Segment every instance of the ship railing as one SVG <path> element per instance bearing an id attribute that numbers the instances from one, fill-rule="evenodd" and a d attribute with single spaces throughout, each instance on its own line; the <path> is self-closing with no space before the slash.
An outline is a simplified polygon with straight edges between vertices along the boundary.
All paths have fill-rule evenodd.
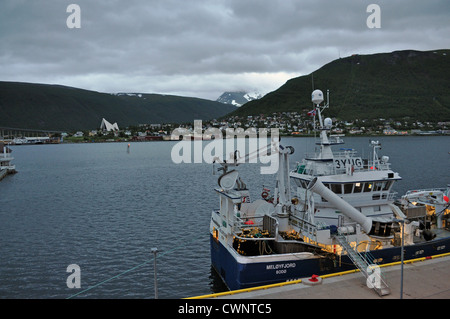
<path id="1" fill-rule="evenodd" d="M 391 201 L 395 199 L 398 194 L 398 192 L 389 192 L 388 195 L 388 201 Z"/>
<path id="2" fill-rule="evenodd" d="M 334 135 L 330 135 L 328 139 L 330 144 L 343 144 L 344 142 L 344 140 L 339 136 Z"/>
<path id="3" fill-rule="evenodd" d="M 425 192 L 423 193 L 444 192 L 444 194 L 447 190 L 447 188 L 427 188 L 429 189 L 424 189 L 410 190 L 405 193 L 405 197 L 407 195 L 411 195 L 416 193 L 420 193 Z M 428 196 L 424 194 L 423 197 Z"/>
<path id="4" fill-rule="evenodd" d="M 310 161 L 299 163 L 298 164 L 295 172 L 301 174 L 318 176 L 335 174 L 335 170 L 334 163 L 332 162 L 315 162 L 314 160 L 310 160 Z"/>
<path id="5" fill-rule="evenodd" d="M 349 172 L 349 170 L 346 166 L 340 165 L 342 167 L 336 167 L 335 162 L 333 161 L 326 162 L 320 161 L 315 157 L 307 157 L 307 160 L 303 162 L 298 162 L 295 171 L 296 173 L 308 175 L 319 176 L 330 175 L 345 174 Z M 375 162 L 371 161 L 365 161 L 359 166 L 353 166 L 351 172 L 383 171 L 390 170 L 390 163 L 385 163 L 378 161 Z M 334 160 L 339 160 L 339 158 L 335 157 Z M 345 155 L 342 159 L 346 159 Z"/>
<path id="6" fill-rule="evenodd" d="M 359 172 L 372 171 L 381 171 L 390 170 L 390 163 L 378 161 L 372 162 L 374 161 L 364 161 L 362 166 L 353 166 L 353 170 L 354 172 L 361 171 Z M 335 171 L 336 174 L 341 174 L 346 173 L 347 169 L 346 167 L 341 167 L 343 168 L 336 168 Z"/>
<path id="7" fill-rule="evenodd" d="M 12 160 L 14 158 L 8 153 L 6 153 L 0 152 L 0 158 L 8 160 Z"/>
<path id="8" fill-rule="evenodd" d="M 358 153 L 356 150 L 350 149 L 349 150 L 339 151 L 333 151 L 333 158 L 336 159 L 354 158 L 358 157 Z M 320 159 L 320 152 L 315 152 L 313 153 L 305 153 L 305 159 Z"/>
<path id="9" fill-rule="evenodd" d="M 294 223 L 298 226 L 301 231 L 303 235 L 309 238 L 314 241 L 317 241 L 317 229 L 318 229 L 317 225 L 313 224 L 307 220 L 296 215 L 290 215 L 290 219 L 294 220 L 296 221 Z"/>
<path id="10" fill-rule="evenodd" d="M 335 159 L 340 158 L 346 158 L 357 157 L 358 153 L 357 151 L 352 149 L 348 149 L 348 150 L 335 151 L 333 152 L 333 156 Z"/>

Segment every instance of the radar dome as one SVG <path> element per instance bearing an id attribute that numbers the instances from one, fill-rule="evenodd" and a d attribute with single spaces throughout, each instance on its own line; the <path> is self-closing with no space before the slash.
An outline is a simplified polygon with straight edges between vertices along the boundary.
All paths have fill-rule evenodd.
<path id="1" fill-rule="evenodd" d="M 324 121 L 324 126 L 327 128 L 331 128 L 332 124 L 332 119 L 330 118 L 326 118 Z"/>
<path id="2" fill-rule="evenodd" d="M 225 190 L 229 190 L 233 189 L 236 183 L 236 181 L 238 177 L 238 172 L 234 170 L 231 171 L 222 175 L 218 180 L 218 182 L 221 188 Z"/>
<path id="3" fill-rule="evenodd" d="M 314 90 L 312 93 L 312 102 L 315 104 L 320 104 L 324 100 L 323 96 L 323 92 L 320 90 Z"/>

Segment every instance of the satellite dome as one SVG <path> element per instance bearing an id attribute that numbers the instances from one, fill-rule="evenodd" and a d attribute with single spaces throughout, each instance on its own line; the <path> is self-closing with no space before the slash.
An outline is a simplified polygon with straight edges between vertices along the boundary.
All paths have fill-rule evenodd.
<path id="1" fill-rule="evenodd" d="M 317 105 L 324 101 L 323 95 L 323 92 L 320 90 L 314 90 L 312 93 L 312 102 Z"/>
<path id="2" fill-rule="evenodd" d="M 331 128 L 332 124 L 332 119 L 330 118 L 326 118 L 324 121 L 324 126 L 327 128 Z"/>

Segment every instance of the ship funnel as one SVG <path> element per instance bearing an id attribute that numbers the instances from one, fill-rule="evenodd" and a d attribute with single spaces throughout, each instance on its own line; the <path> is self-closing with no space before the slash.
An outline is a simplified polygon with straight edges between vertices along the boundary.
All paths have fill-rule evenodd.
<path id="1" fill-rule="evenodd" d="M 362 229 L 368 234 L 372 227 L 372 219 L 364 215 L 329 189 L 323 185 L 323 183 L 316 177 L 308 184 L 308 189 L 320 195 L 341 212 L 346 216 L 361 225 Z"/>

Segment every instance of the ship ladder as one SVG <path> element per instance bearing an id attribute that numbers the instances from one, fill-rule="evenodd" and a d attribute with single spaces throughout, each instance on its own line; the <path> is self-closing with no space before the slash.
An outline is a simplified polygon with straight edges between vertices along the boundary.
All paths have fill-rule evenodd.
<path id="1" fill-rule="evenodd" d="M 376 284 L 372 284 L 374 290 L 381 296 L 387 295 L 391 292 L 389 287 L 386 282 L 386 278 L 379 267 L 374 272 L 370 273 L 369 272 L 370 267 L 376 266 L 378 265 L 374 262 L 374 258 L 368 252 L 364 254 L 364 256 L 354 249 L 343 235 L 336 235 L 335 238 L 347 254 L 354 264 L 360 271 L 364 276 L 368 280 L 375 278 L 373 276 L 378 276 L 374 279 L 376 279 Z M 369 276 L 373 277 L 369 278 Z"/>

